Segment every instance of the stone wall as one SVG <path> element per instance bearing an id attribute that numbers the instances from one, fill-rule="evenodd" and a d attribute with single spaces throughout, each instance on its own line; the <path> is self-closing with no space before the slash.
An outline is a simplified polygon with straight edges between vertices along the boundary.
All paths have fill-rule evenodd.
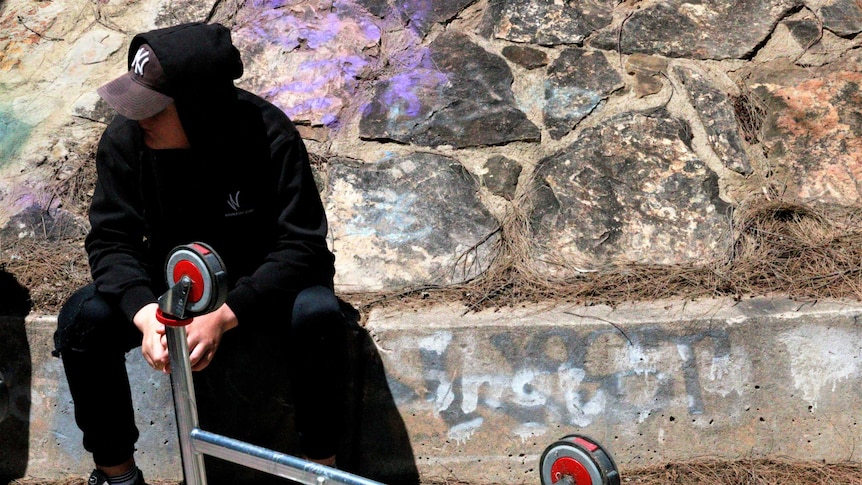
<path id="1" fill-rule="evenodd" d="M 57 198 L 52 186 L 75 175 L 112 115 L 94 89 L 125 71 L 127 43 L 136 32 L 195 19 L 230 25 L 247 67 L 239 86 L 264 95 L 295 119 L 318 163 L 315 167 L 328 213 L 341 293 L 463 282 L 488 270 L 509 215 L 522 213 L 529 226 L 530 265 L 549 273 L 565 268 L 596 269 L 612 263 L 697 264 L 728 251 L 732 209 L 749 198 L 765 194 L 822 206 L 856 206 L 860 203 L 862 103 L 862 4 L 857 0 L 640 1 L 462 0 L 243 0 L 0 0 L 0 240 L 34 235 L 26 221 L 77 221 L 79 239 L 87 220 Z M 369 316 L 388 372 L 365 399 L 395 399 L 414 448 L 404 455 L 427 476 L 442 476 L 454 463 L 475 482 L 535 483 L 535 463 L 546 442 L 569 430 L 594 427 L 627 467 L 714 454 L 732 458 L 745 453 L 856 461 L 858 434 L 847 407 L 859 382 L 857 346 L 840 344 L 859 340 L 852 322 L 792 327 L 775 320 L 742 329 L 736 316 L 715 321 L 686 314 L 675 327 L 658 317 L 655 324 L 625 327 L 628 346 L 608 327 L 575 327 L 582 314 L 543 308 L 464 316 L 450 308 Z M 49 358 L 51 325 L 28 323 L 16 312 L 14 321 L 0 320 L 0 373 L 10 390 L 7 420 L 0 422 L 0 449 L 0 475 L 86 473 L 57 359 Z M 179 472 L 166 426 L 167 409 L 144 419 L 147 476 L 176 477 Z M 168 399 L 163 382 L 150 381 L 152 396 Z M 775 395 L 790 401 L 788 411 L 774 403 Z M 599 314 L 599 322 L 633 316 Z M 829 434 L 847 428 L 850 439 Z"/>
<path id="2" fill-rule="evenodd" d="M 363 291 L 460 282 L 479 274 L 491 263 L 499 222 L 513 209 L 529 215 L 535 260 L 584 268 L 624 261 L 666 264 L 702 261 L 727 250 L 728 210 L 746 198 L 768 189 L 807 203 L 853 205 L 860 201 L 860 106 L 862 5 L 856 0 L 644 1 L 551 2 L 443 0 L 180 1 L 5 0 L 0 5 L 0 225 L 30 206 L 58 209 L 46 187 L 95 141 L 111 113 L 94 93 L 96 87 L 124 71 L 127 42 L 135 32 L 194 19 L 228 24 L 244 56 L 246 72 L 239 85 L 269 98 L 299 124 L 311 151 L 328 159 L 317 169 L 328 211 L 341 291 Z"/>

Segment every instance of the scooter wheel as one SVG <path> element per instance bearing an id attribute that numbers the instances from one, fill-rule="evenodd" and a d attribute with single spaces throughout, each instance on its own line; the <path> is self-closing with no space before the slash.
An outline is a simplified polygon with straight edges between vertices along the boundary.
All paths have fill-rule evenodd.
<path id="1" fill-rule="evenodd" d="M 171 287 L 181 280 L 183 276 L 188 276 L 192 281 L 191 291 L 186 306 L 186 315 L 191 317 L 208 313 L 215 310 L 223 304 L 227 298 L 228 286 L 226 273 L 223 262 L 211 247 L 203 243 L 197 242 L 186 245 L 182 245 L 175 248 L 169 254 L 165 272 L 167 284 Z"/>
<path id="2" fill-rule="evenodd" d="M 541 485 L 620 485 L 620 477 L 617 467 L 610 454 L 595 441 L 585 436 L 573 434 L 564 437 L 546 448 L 540 460 Z"/>

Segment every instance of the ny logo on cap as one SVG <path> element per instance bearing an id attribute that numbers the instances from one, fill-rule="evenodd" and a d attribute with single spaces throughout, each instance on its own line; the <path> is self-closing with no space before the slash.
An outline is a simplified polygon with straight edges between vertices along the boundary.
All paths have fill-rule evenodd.
<path id="1" fill-rule="evenodd" d="M 145 65 L 149 62 L 149 50 L 142 46 L 138 50 L 132 62 L 132 67 L 135 74 L 140 76 L 144 76 L 144 69 Z"/>

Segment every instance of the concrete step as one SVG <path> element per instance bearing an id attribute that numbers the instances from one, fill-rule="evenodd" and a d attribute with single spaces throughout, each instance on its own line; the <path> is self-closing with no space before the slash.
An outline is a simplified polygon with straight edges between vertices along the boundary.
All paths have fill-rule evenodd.
<path id="1" fill-rule="evenodd" d="M 579 433 L 593 437 L 612 454 L 621 470 L 659 463 L 706 457 L 723 458 L 776 457 L 833 462 L 862 460 L 859 391 L 862 380 L 862 303 L 845 301 L 809 302 L 761 298 L 739 301 L 661 302 L 594 307 L 535 305 L 467 314 L 460 305 L 440 305 L 418 310 L 380 309 L 369 312 L 363 328 L 354 328 L 351 412 L 344 468 L 391 483 L 438 479 L 474 483 L 538 483 L 541 451 L 566 434 Z M 86 473 L 93 467 L 80 442 L 60 361 L 50 355 L 55 317 L 0 320 L 0 370 L 9 389 L 10 413 L 0 424 L 0 475 L 50 478 Z M 173 479 L 181 477 L 168 376 L 150 371 L 137 351 L 132 351 L 127 364 L 132 380 L 139 383 L 134 397 L 141 431 L 138 459 L 147 477 Z M 269 422 L 277 418 L 270 411 L 252 417 Z"/>

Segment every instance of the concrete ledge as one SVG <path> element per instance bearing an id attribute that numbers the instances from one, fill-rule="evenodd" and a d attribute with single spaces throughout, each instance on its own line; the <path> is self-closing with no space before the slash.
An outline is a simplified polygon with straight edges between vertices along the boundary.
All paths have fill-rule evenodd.
<path id="1" fill-rule="evenodd" d="M 386 378 L 376 385 L 368 378 L 358 393 L 362 402 L 355 440 L 364 450 L 358 470 L 374 475 L 392 454 L 380 442 L 381 409 L 393 398 L 407 435 L 412 452 L 392 459 L 413 460 L 422 478 L 462 479 L 473 483 L 537 483 L 539 458 L 543 449 L 567 433 L 577 432 L 592 436 L 611 452 L 621 469 L 706 456 L 724 458 L 775 456 L 827 461 L 862 460 L 862 429 L 855 418 L 862 410 L 858 395 L 862 379 L 862 304 L 855 302 L 819 302 L 814 305 L 786 300 L 754 299 L 742 301 L 668 302 L 607 307 L 529 307 L 465 314 L 462 306 L 438 306 L 415 311 L 377 310 L 368 315 L 366 327 L 377 349 L 360 355 L 361 366 L 382 365 Z M 10 387 L 10 416 L 0 424 L 0 476 L 54 477 L 86 474 L 93 465 L 82 450 L 60 361 L 50 356 L 54 320 L 51 316 L 26 319 L 0 319 L 0 371 Z M 135 396 L 141 438 L 139 459 L 147 477 L 177 479 L 180 473 L 168 377 L 149 371 L 137 352 L 131 352 L 127 365 L 135 380 L 146 383 Z"/>
<path id="2" fill-rule="evenodd" d="M 379 344 L 391 388 L 410 435 L 421 476 L 465 480 L 470 483 L 537 483 L 539 456 L 546 447 L 566 434 L 577 432 L 592 436 L 610 450 L 621 469 L 699 457 L 785 456 L 805 460 L 841 461 L 862 459 L 859 391 L 862 381 L 862 329 L 858 321 L 862 308 L 859 303 L 836 302 L 811 304 L 782 300 L 757 299 L 742 301 L 673 302 L 605 307 L 531 307 L 463 315 L 463 307 L 441 307 L 412 312 L 381 311 L 371 314 L 367 326 Z"/>
<path id="3" fill-rule="evenodd" d="M 24 319 L 0 318 L 0 368 L 9 384 L 11 397 L 10 416 L 0 424 L 0 477 L 19 477 L 23 475 L 40 478 L 56 478 L 71 475 L 87 475 L 93 467 L 91 459 L 81 446 L 82 435 L 75 424 L 71 399 L 61 361 L 51 355 L 56 316 L 41 316 Z M 131 351 L 127 358 L 127 368 L 132 382 L 138 383 L 133 393 L 138 427 L 141 433 L 136 457 L 147 477 L 174 479 L 182 476 L 178 447 L 169 376 L 151 371 L 139 351 Z M 15 353 L 5 352 L 13 341 Z M 4 428 L 15 429 L 14 433 L 5 433 Z M 106 395 L 105 406 L 111 405 Z"/>

